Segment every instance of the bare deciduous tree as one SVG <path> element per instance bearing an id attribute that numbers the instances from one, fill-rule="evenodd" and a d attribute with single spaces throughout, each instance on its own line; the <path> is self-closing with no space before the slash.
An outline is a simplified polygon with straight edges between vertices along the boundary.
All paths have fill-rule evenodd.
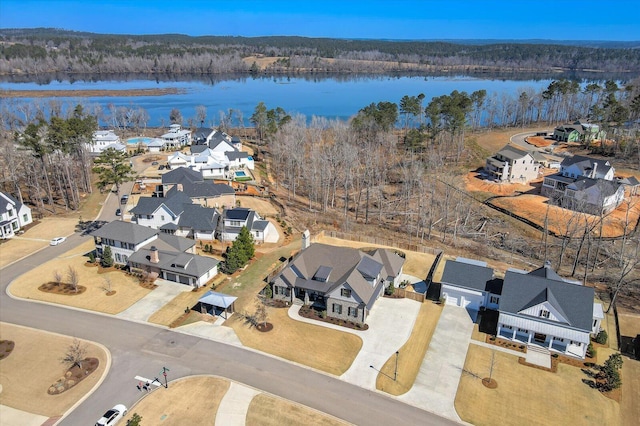
<path id="1" fill-rule="evenodd" d="M 77 271 L 74 267 L 70 266 L 68 268 L 67 274 L 69 283 L 73 288 L 76 293 L 77 291 L 79 280 L 79 276 Z"/>
<path id="2" fill-rule="evenodd" d="M 85 360 L 87 352 L 87 345 L 75 337 L 72 342 L 67 349 L 64 356 L 60 361 L 64 364 L 71 368 L 77 365 L 78 367 L 82 368 L 82 362 Z"/>

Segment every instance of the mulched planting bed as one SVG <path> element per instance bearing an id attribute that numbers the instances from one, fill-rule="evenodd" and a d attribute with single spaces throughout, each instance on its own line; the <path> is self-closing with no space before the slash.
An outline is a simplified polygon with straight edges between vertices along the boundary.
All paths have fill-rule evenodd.
<path id="1" fill-rule="evenodd" d="M 0 360 L 7 358 L 12 352 L 15 346 L 15 342 L 14 341 L 6 340 L 0 340 Z"/>
<path id="2" fill-rule="evenodd" d="M 497 381 L 494 379 L 487 378 L 483 378 L 482 380 L 482 384 L 486 387 L 490 389 L 494 389 L 498 387 Z"/>
<path id="3" fill-rule="evenodd" d="M 64 295 L 78 295 L 83 293 L 86 291 L 86 287 L 78 285 L 76 290 L 72 285 L 63 283 L 59 284 L 54 282 L 48 282 L 38 287 L 38 290 L 48 293 Z"/>
<path id="4" fill-rule="evenodd" d="M 265 299 L 265 304 L 270 307 L 277 308 L 287 308 L 291 305 L 288 302 L 280 300 L 274 299 Z"/>
<path id="5" fill-rule="evenodd" d="M 328 323 L 345 327 L 357 330 L 368 330 L 369 327 L 368 324 L 360 324 L 347 321 L 339 319 L 328 317 L 323 318 L 320 311 L 317 310 L 308 306 L 303 306 L 299 311 L 300 316 L 306 318 Z"/>
<path id="6" fill-rule="evenodd" d="M 491 344 L 509 349 L 520 352 L 526 353 L 526 346 L 522 343 L 518 342 L 514 342 L 507 340 L 487 335 L 485 342 Z"/>
<path id="7" fill-rule="evenodd" d="M 66 371 L 64 375 L 49 387 L 48 394 L 53 395 L 60 394 L 73 387 L 87 377 L 97 369 L 99 365 L 99 360 L 96 358 L 87 358 L 81 362 L 82 367 L 76 365 Z"/>
<path id="8" fill-rule="evenodd" d="M 152 290 L 158 287 L 159 286 L 151 282 L 140 282 L 140 286 L 146 289 L 148 289 Z"/>
<path id="9" fill-rule="evenodd" d="M 255 326 L 256 329 L 261 332 L 268 332 L 272 330 L 273 328 L 273 324 L 268 322 L 264 323 L 260 323 Z"/>

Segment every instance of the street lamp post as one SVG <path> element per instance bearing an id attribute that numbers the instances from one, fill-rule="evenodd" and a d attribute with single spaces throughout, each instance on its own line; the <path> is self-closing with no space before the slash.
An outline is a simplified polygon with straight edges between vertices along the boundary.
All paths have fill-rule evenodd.
<path id="1" fill-rule="evenodd" d="M 394 381 L 397 381 L 397 375 L 398 365 L 398 361 L 399 351 L 396 351 L 395 367 L 394 376 Z"/>

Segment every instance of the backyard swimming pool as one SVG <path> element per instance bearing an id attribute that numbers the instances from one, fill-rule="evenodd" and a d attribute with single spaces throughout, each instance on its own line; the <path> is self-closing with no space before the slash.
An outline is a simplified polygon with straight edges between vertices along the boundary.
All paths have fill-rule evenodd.
<path id="1" fill-rule="evenodd" d="M 236 177 L 245 177 L 248 175 L 243 171 L 236 171 L 235 174 Z"/>
<path id="2" fill-rule="evenodd" d="M 134 137 L 136 138 L 131 138 L 127 140 L 127 144 L 130 145 L 137 145 L 141 143 L 148 145 L 153 139 L 154 138 L 146 137 Z"/>

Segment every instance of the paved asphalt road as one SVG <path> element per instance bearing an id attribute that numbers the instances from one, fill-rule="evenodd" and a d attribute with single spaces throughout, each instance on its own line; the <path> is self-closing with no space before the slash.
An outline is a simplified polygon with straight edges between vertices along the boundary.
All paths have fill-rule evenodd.
<path id="1" fill-rule="evenodd" d="M 324 374 L 244 348 L 236 347 L 179 333 L 150 325 L 122 320 L 112 316 L 51 305 L 12 299 L 6 293 L 7 285 L 18 276 L 92 237 L 75 234 L 60 246 L 46 248 L 0 271 L 0 321 L 11 323 L 99 342 L 110 350 L 112 357 L 111 370 L 102 385 L 70 414 L 61 424 L 66 425 L 92 424 L 107 409 L 120 402 L 130 407 L 140 396 L 134 376 L 138 375 L 150 378 L 157 376 L 164 366 L 169 368 L 169 380 L 196 374 L 212 374 L 228 378 L 319 410 L 355 424 L 393 425 L 397 424 L 412 425 L 425 424 L 450 425 L 454 422 L 406 404 L 377 392 L 369 391 Z M 113 214 L 110 202 L 106 204 L 103 218 Z"/>

